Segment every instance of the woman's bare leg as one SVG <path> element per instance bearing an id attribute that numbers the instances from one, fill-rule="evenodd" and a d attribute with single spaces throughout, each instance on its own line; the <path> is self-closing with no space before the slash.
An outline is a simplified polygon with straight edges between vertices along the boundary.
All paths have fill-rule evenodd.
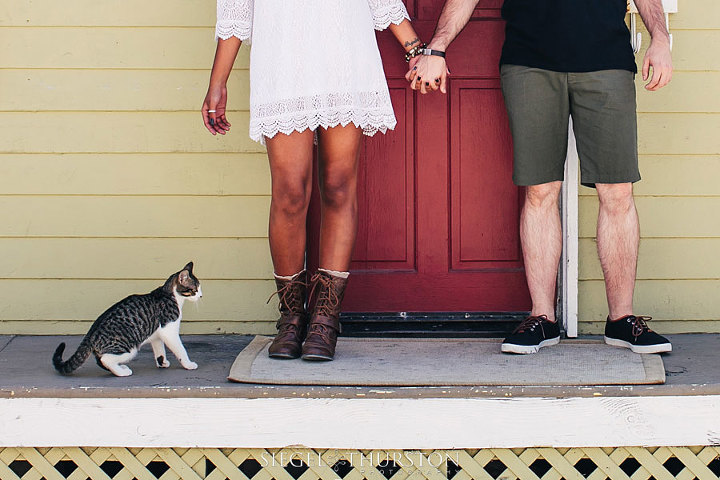
<path id="1" fill-rule="evenodd" d="M 345 127 L 340 126 L 327 129 L 319 129 L 320 143 L 320 160 L 319 169 L 321 200 L 321 225 L 319 255 L 319 266 L 324 269 L 345 272 L 349 270 L 357 229 L 357 185 L 358 163 L 362 130 L 351 124 Z"/>
<path id="2" fill-rule="evenodd" d="M 313 143 L 314 133 L 308 129 L 302 132 L 294 132 L 289 135 L 278 133 L 272 138 L 266 138 L 272 181 L 272 195 L 269 225 L 269 235 L 271 255 L 276 275 L 285 276 L 294 275 L 305 268 L 306 235 L 306 218 L 312 187 Z"/>

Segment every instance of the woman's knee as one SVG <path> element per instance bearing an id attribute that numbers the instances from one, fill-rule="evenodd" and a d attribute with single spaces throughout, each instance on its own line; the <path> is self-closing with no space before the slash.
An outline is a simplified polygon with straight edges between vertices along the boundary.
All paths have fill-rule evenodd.
<path id="1" fill-rule="evenodd" d="M 343 207 L 356 201 L 356 195 L 357 175 L 355 171 L 338 171 L 334 172 L 326 172 L 323 176 L 321 188 L 321 194 L 323 205 L 331 207 Z"/>
<path id="2" fill-rule="evenodd" d="M 273 183 L 272 202 L 273 209 L 278 210 L 288 216 L 295 216 L 306 212 L 310 201 L 311 193 L 311 189 L 308 182 L 300 181 L 282 181 Z"/>

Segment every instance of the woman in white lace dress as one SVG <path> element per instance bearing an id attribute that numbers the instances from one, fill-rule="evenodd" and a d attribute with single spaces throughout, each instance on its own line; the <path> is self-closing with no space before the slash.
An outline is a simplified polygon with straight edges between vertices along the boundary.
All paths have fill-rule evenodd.
<path id="1" fill-rule="evenodd" d="M 202 110 L 205 125 L 212 134 L 224 134 L 231 129 L 225 113 L 227 98 L 226 83 L 242 41 L 252 42 L 250 66 L 250 138 L 267 145 L 272 181 L 269 235 L 281 316 L 277 323 L 278 333 L 269 349 L 270 356 L 278 358 L 302 358 L 308 360 L 332 360 L 339 328 L 339 315 L 357 229 L 357 164 L 362 136 L 393 129 L 396 123 L 374 31 L 389 28 L 406 51 L 413 55 L 419 53 L 420 44 L 402 0 L 218 0 L 216 35 L 218 43 L 208 91 Z M 305 269 L 306 237 L 306 217 L 310 198 L 315 134 L 319 143 L 322 217 L 319 250 L 319 270 L 310 280 L 316 301 L 312 312 L 306 312 L 308 285 Z M 398 61 L 404 60 L 398 49 Z"/>

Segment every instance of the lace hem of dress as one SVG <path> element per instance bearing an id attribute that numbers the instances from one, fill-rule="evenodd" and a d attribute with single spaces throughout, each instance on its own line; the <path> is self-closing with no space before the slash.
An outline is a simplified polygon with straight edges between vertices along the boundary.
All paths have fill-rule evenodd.
<path id="1" fill-rule="evenodd" d="M 397 123 L 388 94 L 379 92 L 363 92 L 359 93 L 343 93 L 319 95 L 288 100 L 254 107 L 251 112 L 250 137 L 255 141 L 265 144 L 265 137 L 271 138 L 278 133 L 289 134 L 294 131 L 315 130 L 319 127 L 328 128 L 340 125 L 345 126 L 351 123 L 362 129 L 365 135 L 372 136 L 379 131 L 384 133 L 389 129 L 393 129 Z"/>
<path id="2" fill-rule="evenodd" d="M 406 8 L 402 3 L 399 2 L 394 4 L 389 5 L 379 8 L 373 12 L 373 18 L 376 30 L 385 30 L 391 23 L 397 25 L 401 23 L 406 19 L 410 20 L 410 18 Z"/>
<path id="3" fill-rule="evenodd" d="M 250 139 L 265 145 L 265 137 L 272 138 L 278 133 L 282 133 L 288 135 L 296 131 L 301 132 L 308 129 L 314 131 L 318 128 L 331 128 L 340 125 L 344 127 L 352 123 L 363 130 L 363 134 L 367 136 L 374 136 L 378 131 L 384 134 L 388 129 L 393 130 L 397 123 L 394 113 L 362 112 L 363 111 L 343 112 L 333 110 L 311 112 L 306 116 L 294 118 L 265 119 L 250 123 Z"/>
<path id="4" fill-rule="evenodd" d="M 223 23 L 219 22 L 216 24 L 215 35 L 215 40 L 221 39 L 225 40 L 233 36 L 237 37 L 242 41 L 246 41 L 251 37 L 252 31 L 252 23 Z"/>

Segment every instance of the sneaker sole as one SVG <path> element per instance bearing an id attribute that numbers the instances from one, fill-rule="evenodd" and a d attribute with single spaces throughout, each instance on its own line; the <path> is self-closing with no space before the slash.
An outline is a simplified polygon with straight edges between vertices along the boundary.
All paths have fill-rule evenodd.
<path id="1" fill-rule="evenodd" d="M 631 350 L 632 352 L 640 354 L 645 354 L 664 353 L 672 351 L 672 346 L 670 343 L 666 343 L 654 345 L 649 345 L 643 346 L 639 345 L 635 345 L 625 341 L 604 336 L 605 343 L 612 346 L 627 348 Z"/>
<path id="2" fill-rule="evenodd" d="M 560 341 L 560 337 L 554 337 L 556 338 L 547 339 L 541 342 L 537 345 L 520 345 L 505 343 L 501 344 L 501 351 L 504 353 L 529 354 L 533 354 L 538 352 L 541 348 L 558 344 Z"/>

